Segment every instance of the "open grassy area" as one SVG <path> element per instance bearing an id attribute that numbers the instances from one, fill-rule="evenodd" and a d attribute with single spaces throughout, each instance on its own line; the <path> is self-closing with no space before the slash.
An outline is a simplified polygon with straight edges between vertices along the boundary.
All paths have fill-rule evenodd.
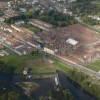
<path id="1" fill-rule="evenodd" d="M 68 66 L 70 65 L 65 65 L 65 64 L 57 60 L 55 60 L 54 63 L 56 69 L 59 70 L 66 72 L 66 73 L 70 71 L 72 69 Z"/>
<path id="2" fill-rule="evenodd" d="M 87 65 L 87 67 L 92 69 L 96 71 L 100 71 L 100 60 L 96 60 L 96 61 L 91 63 Z"/>
<path id="3" fill-rule="evenodd" d="M 8 56 L 2 57 L 1 56 L 0 61 L 2 61 L 6 63 L 15 67 L 16 71 L 16 73 L 22 73 L 23 69 L 26 68 L 32 68 L 32 72 L 37 74 L 40 73 L 48 73 L 55 72 L 55 70 L 54 65 L 48 62 L 49 61 L 45 61 L 45 59 L 41 56 L 43 55 L 33 55 L 19 56 L 15 55 L 13 56 Z"/>

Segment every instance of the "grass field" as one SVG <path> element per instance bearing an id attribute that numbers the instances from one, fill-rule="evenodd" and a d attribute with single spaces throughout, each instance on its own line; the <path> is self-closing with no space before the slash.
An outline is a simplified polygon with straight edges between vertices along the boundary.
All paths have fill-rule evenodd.
<path id="1" fill-rule="evenodd" d="M 16 70 L 16 73 L 21 73 L 22 72 L 24 68 L 29 68 L 27 67 L 32 68 L 32 72 L 35 73 L 48 73 L 55 72 L 55 69 L 53 64 L 49 63 L 49 62 L 44 60 L 43 57 L 42 57 L 38 55 L 33 55 L 35 56 L 29 55 L 23 56 L 19 56 L 15 55 L 17 56 L 13 55 L 15 56 L 8 56 L 2 57 L 1 56 L 0 61 L 2 61 L 9 64 L 14 66 Z"/>
<path id="2" fill-rule="evenodd" d="M 57 60 L 55 60 L 54 63 L 56 69 L 59 70 L 66 72 L 68 72 L 72 69 L 68 66 L 70 65 L 65 65 L 65 64 Z"/>
<path id="3" fill-rule="evenodd" d="M 92 69 L 96 71 L 100 71 L 100 60 L 96 60 L 96 61 L 87 65 L 87 67 Z"/>

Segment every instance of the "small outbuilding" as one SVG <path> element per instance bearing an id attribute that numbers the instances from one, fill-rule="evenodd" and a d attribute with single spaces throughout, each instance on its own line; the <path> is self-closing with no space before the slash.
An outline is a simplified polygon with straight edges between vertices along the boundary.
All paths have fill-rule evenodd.
<path id="1" fill-rule="evenodd" d="M 78 47 L 79 43 L 80 42 L 72 38 L 69 38 L 66 40 L 67 48 L 69 48 L 69 50 L 74 50 Z"/>

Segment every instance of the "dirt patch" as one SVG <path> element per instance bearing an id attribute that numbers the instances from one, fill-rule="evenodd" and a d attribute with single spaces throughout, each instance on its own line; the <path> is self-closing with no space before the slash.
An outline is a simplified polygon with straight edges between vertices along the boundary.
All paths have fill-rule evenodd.
<path id="1" fill-rule="evenodd" d="M 38 36 L 41 37 L 41 41 L 42 39 L 45 43 L 46 47 L 47 47 L 53 50 L 56 50 L 58 55 L 64 56 L 73 59 L 71 60 L 75 59 L 75 61 L 82 62 L 86 61 L 88 59 L 89 59 L 88 61 L 92 61 L 90 60 L 95 58 L 95 55 L 97 55 L 97 52 L 94 48 L 93 50 L 94 46 L 98 45 L 95 43 L 100 40 L 99 39 L 99 38 L 96 34 L 96 32 L 90 29 L 79 24 L 74 24 L 76 25 L 70 25 L 72 26 L 62 28 L 58 28 L 54 30 L 52 30 L 49 32 L 47 32 L 37 33 Z M 68 39 L 71 38 L 77 41 L 78 41 L 78 46 L 74 47 L 74 50 L 73 47 L 66 44 L 66 40 Z M 92 46 L 91 44 L 92 44 L 94 43 L 96 44 Z"/>

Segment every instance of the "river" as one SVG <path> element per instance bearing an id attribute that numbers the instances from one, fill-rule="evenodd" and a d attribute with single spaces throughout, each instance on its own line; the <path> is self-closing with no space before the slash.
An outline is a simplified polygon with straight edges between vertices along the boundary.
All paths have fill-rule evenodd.
<path id="1" fill-rule="evenodd" d="M 90 94 L 80 87 L 80 85 L 79 85 L 73 81 L 65 74 L 61 72 L 58 72 L 59 81 L 61 86 L 66 89 L 70 89 L 69 90 L 71 93 L 75 98 L 75 100 L 96 100 L 96 97 Z M 33 82 L 37 82 L 35 83 L 39 84 L 40 87 L 35 91 L 32 93 L 32 94 L 35 99 L 35 100 L 39 100 L 39 96 L 44 96 L 48 94 L 46 93 L 50 92 L 48 91 L 54 89 L 55 85 L 55 82 L 53 77 L 49 78 L 41 79 L 32 79 L 28 81 Z M 8 84 L 6 85 L 16 84 L 16 82 L 22 82 L 22 81 L 19 76 L 20 75 L 15 76 L 18 78 L 15 78 L 15 79 L 8 75 L 1 75 L 0 73 L 0 82 L 4 81 Z"/>

